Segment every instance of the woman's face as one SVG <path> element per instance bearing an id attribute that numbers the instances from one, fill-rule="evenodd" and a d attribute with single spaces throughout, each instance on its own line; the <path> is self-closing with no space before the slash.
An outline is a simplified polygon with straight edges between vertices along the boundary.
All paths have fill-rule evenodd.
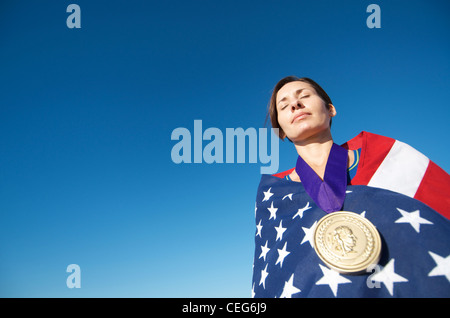
<path id="1" fill-rule="evenodd" d="M 276 98 L 276 104 L 278 115 L 278 120 L 279 124 L 286 135 L 292 142 L 301 141 L 321 132 L 329 130 L 330 120 L 336 113 L 334 106 L 330 104 L 328 109 L 324 100 L 318 95 L 313 87 L 308 83 L 297 81 L 286 83 L 278 92 Z"/>

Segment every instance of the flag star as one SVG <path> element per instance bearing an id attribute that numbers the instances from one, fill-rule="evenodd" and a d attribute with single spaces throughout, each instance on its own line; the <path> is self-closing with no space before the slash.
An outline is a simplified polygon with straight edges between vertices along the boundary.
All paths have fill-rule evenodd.
<path id="1" fill-rule="evenodd" d="M 364 218 L 365 218 L 365 215 L 366 211 L 363 211 L 360 215 Z"/>
<path id="2" fill-rule="evenodd" d="M 374 281 L 382 282 L 385 286 L 389 292 L 392 297 L 393 295 L 394 283 L 403 282 L 407 282 L 409 281 L 405 278 L 399 275 L 394 272 L 394 267 L 395 259 L 391 259 L 388 263 L 381 271 L 375 272 L 370 278 Z"/>
<path id="3" fill-rule="evenodd" d="M 285 232 L 287 228 L 283 228 L 282 225 L 282 221 L 281 219 L 279 226 L 275 228 L 277 232 L 276 242 L 278 240 L 282 240 L 283 233 Z"/>
<path id="4" fill-rule="evenodd" d="M 420 231 L 420 224 L 433 224 L 433 223 L 421 217 L 420 216 L 420 211 L 418 210 L 412 212 L 408 212 L 399 208 L 396 209 L 402 214 L 402 217 L 401 217 L 394 222 L 397 223 L 409 223 L 414 229 L 418 234 Z"/>
<path id="5" fill-rule="evenodd" d="M 292 197 L 293 193 L 291 193 L 289 194 L 284 196 L 282 199 L 283 201 L 287 196 L 292 202 Z"/>
<path id="6" fill-rule="evenodd" d="M 272 217 L 275 221 L 276 217 L 276 213 L 278 209 L 279 208 L 274 208 L 273 204 L 273 200 L 271 203 L 271 207 L 270 208 L 266 208 L 269 210 L 270 214 L 269 221 Z"/>
<path id="7" fill-rule="evenodd" d="M 285 242 L 283 249 L 277 249 L 279 254 L 278 258 L 275 264 L 276 266 L 279 262 L 280 264 L 280 268 L 281 268 L 285 257 L 289 254 L 291 253 L 286 250 L 287 244 L 287 242 Z"/>
<path id="8" fill-rule="evenodd" d="M 260 255 L 259 258 L 263 257 L 264 261 L 266 260 L 266 254 L 269 252 L 270 248 L 269 249 L 267 245 L 268 243 L 267 239 L 265 245 L 266 246 L 261 246 L 261 250 L 262 250 Z"/>
<path id="9" fill-rule="evenodd" d="M 304 208 L 298 209 L 298 211 L 297 212 L 292 219 L 293 219 L 298 216 L 300 217 L 298 218 L 302 218 L 303 217 L 303 213 L 307 210 L 311 209 L 312 207 L 311 208 L 308 201 Z"/>
<path id="10" fill-rule="evenodd" d="M 326 268 L 326 267 L 319 264 L 320 268 L 321 269 L 324 276 L 318 281 L 317 280 L 316 285 L 329 285 L 335 297 L 337 296 L 338 285 L 340 284 L 351 283 L 351 281 L 350 280 L 346 278 L 341 276 L 337 271 L 330 269 Z"/>
<path id="11" fill-rule="evenodd" d="M 450 255 L 445 258 L 430 251 L 428 253 L 433 259 L 437 266 L 433 268 L 428 275 L 429 276 L 445 276 L 450 283 Z"/>
<path id="12" fill-rule="evenodd" d="M 301 243 L 299 244 L 301 245 L 306 242 L 309 242 L 312 248 L 313 247 L 314 249 L 313 240 L 314 232 L 317 225 L 317 221 L 315 221 L 313 225 L 310 228 L 302 227 L 303 231 L 304 231 L 305 235 Z"/>
<path id="13" fill-rule="evenodd" d="M 263 202 L 269 200 L 270 198 L 274 193 L 272 193 L 270 192 L 271 188 L 268 189 L 268 190 L 264 192 L 263 190 L 264 196 L 264 197 L 262 201 Z"/>
<path id="14" fill-rule="evenodd" d="M 254 290 L 255 284 L 254 282 L 252 287 L 251 294 L 251 298 L 255 298 L 255 294 Z"/>
<path id="15" fill-rule="evenodd" d="M 257 206 L 256 201 L 255 203 L 255 216 L 256 218 Z"/>
<path id="16" fill-rule="evenodd" d="M 292 295 L 298 293 L 302 291 L 293 285 L 294 274 L 292 274 L 289 280 L 286 282 L 285 283 L 282 294 L 281 294 L 280 298 L 292 298 Z"/>
<path id="17" fill-rule="evenodd" d="M 267 266 L 263 269 L 265 270 L 261 270 L 261 277 L 259 285 L 261 285 L 262 283 L 264 290 L 265 288 L 265 281 L 269 273 L 267 272 L 267 268 L 268 264 L 265 265 Z"/>
<path id="18" fill-rule="evenodd" d="M 258 236 L 259 235 L 262 239 L 261 229 L 262 231 L 263 226 L 261 225 L 261 221 L 263 220 L 260 220 L 258 225 L 256 226 L 257 228 L 257 234 L 254 236 Z"/>

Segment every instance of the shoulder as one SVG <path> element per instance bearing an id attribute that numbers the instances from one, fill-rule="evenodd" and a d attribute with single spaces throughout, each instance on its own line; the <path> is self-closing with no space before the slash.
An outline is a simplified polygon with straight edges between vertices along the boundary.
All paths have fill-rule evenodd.
<path id="1" fill-rule="evenodd" d="M 346 149 L 354 150 L 362 148 L 366 148 L 368 145 L 372 148 L 385 149 L 390 149 L 396 140 L 392 138 L 373 133 L 365 131 L 362 131 L 361 133 L 341 145 Z"/>
<path id="2" fill-rule="evenodd" d="M 448 195 L 450 192 L 450 175 L 433 162 L 425 155 L 411 146 L 401 141 L 391 138 L 367 132 L 363 132 L 343 145 L 349 149 L 362 149 L 360 161 L 360 166 L 355 177 L 352 181 L 354 184 L 365 185 L 385 189 L 406 195 L 423 202 L 447 218 L 450 218 L 450 198 Z"/>

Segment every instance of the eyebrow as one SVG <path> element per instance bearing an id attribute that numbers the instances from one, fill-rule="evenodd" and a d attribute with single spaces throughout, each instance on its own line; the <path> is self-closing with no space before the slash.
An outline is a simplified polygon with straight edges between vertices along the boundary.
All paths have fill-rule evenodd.
<path id="1" fill-rule="evenodd" d="M 302 88 L 295 91 L 295 95 L 297 96 L 304 90 L 309 89 L 305 87 L 306 88 Z M 283 97 L 277 104 L 277 105 L 286 100 L 287 98 L 287 96 Z"/>

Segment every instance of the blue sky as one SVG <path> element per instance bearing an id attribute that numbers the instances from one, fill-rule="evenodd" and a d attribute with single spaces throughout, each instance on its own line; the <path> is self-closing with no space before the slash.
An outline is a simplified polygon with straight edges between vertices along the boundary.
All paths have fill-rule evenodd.
<path id="1" fill-rule="evenodd" d="M 333 122 L 332 133 L 336 142 L 343 143 L 363 130 L 392 137 L 410 144 L 446 170 L 450 172 L 448 130 L 450 90 L 450 26 L 448 1 L 363 1 L 359 0 L 277 1 L 46 1 L 3 1 L 0 5 L 0 297 L 250 297 L 255 228 L 254 207 L 261 163 L 223 164 L 176 164 L 171 161 L 172 131 L 183 126 L 193 133 L 194 119 L 202 120 L 203 128 L 263 128 L 271 90 L 277 81 L 288 74 L 314 78 L 328 92 L 338 112 Z M 290 142 L 280 142 L 280 172 L 295 166 L 296 154 Z M 81 289 L 69 289 L 66 285 L 66 266 L 77 263 L 81 269 Z M 73 2 L 81 7 L 81 29 L 68 29 L 66 7 Z M 373 2 L 381 7 L 381 29 L 368 29 L 366 7 Z"/>

